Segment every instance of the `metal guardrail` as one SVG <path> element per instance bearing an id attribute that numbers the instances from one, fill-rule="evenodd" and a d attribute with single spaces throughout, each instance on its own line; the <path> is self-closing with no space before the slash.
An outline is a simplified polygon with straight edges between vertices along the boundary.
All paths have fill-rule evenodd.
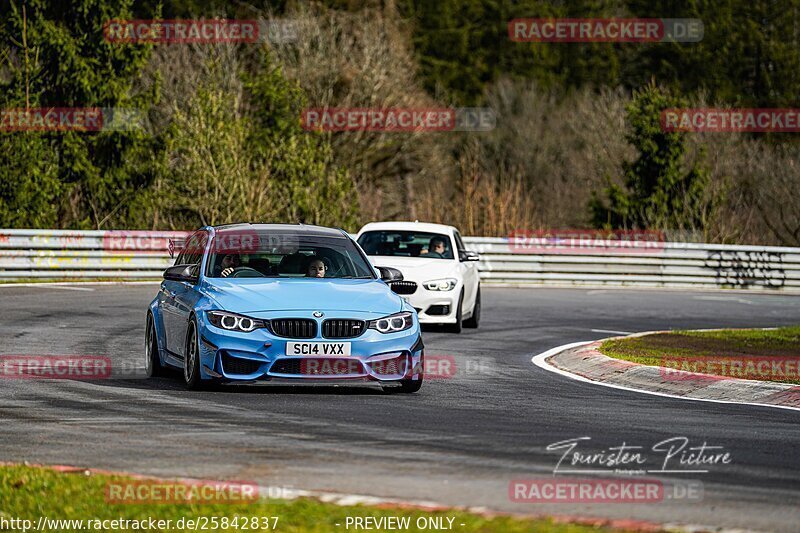
<path id="1" fill-rule="evenodd" d="M 800 291 L 800 248 L 659 242 L 640 248 L 604 248 L 599 254 L 597 249 L 561 247 L 557 245 L 532 246 L 528 244 L 518 245 L 509 239 L 499 238 L 472 237 L 464 239 L 470 247 L 481 253 L 481 282 L 521 285 L 629 286 L 688 288 L 725 288 Z"/>
<path id="2" fill-rule="evenodd" d="M 657 243 L 646 248 L 595 249 L 560 247 L 553 245 L 532 246 L 528 244 L 521 245 L 507 238 L 465 237 L 466 246 L 481 253 L 480 270 L 483 283 L 522 286 L 560 285 L 585 286 L 622 286 L 690 288 L 730 288 L 763 290 L 800 291 L 800 248 L 720 245 L 689 243 Z M 169 239 L 184 239 L 186 232 L 31 230 L 0 230 L 0 281 L 41 280 L 158 280 L 165 268 L 173 262 L 168 252 Z"/>
<path id="3" fill-rule="evenodd" d="M 39 279 L 56 280 L 136 280 L 159 279 L 164 269 L 174 261 L 168 253 L 169 239 L 183 239 L 188 233 L 172 231 L 159 232 L 147 231 L 82 231 L 60 230 L 0 230 L 0 281 Z"/>

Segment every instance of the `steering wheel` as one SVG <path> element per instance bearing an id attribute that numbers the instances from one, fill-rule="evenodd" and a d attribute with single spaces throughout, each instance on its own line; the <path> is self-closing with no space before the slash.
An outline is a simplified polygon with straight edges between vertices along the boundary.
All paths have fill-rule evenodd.
<path id="1" fill-rule="evenodd" d="M 257 270 L 250 267 L 236 267 L 231 274 L 226 277 L 231 278 L 246 278 L 265 277 L 264 274 Z"/>

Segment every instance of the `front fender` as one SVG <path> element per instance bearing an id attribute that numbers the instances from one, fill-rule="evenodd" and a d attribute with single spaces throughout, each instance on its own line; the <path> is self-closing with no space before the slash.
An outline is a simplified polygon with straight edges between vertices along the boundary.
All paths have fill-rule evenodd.
<path id="1" fill-rule="evenodd" d="M 165 354 L 163 350 L 166 340 L 161 312 L 159 305 L 159 296 L 153 299 L 149 306 L 147 314 L 153 317 L 153 321 L 155 330 L 157 343 L 159 360 L 162 366 L 165 366 L 166 362 Z"/>

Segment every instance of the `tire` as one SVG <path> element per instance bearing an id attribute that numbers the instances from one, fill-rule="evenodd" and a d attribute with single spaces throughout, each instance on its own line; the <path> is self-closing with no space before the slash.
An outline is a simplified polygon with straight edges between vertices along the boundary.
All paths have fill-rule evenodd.
<path id="1" fill-rule="evenodd" d="M 480 286 L 478 286 L 476 298 L 473 308 L 472 316 L 468 319 L 464 321 L 463 326 L 467 328 L 477 328 L 479 327 L 481 312 L 481 297 Z"/>
<path id="2" fill-rule="evenodd" d="M 462 311 L 463 302 L 464 296 L 463 289 L 459 297 L 459 300 L 456 312 L 456 322 L 453 324 L 448 324 L 445 329 L 449 332 L 459 334 L 461 333 L 463 324 Z"/>
<path id="3" fill-rule="evenodd" d="M 199 390 L 203 388 L 203 384 L 200 374 L 200 353 L 196 322 L 193 317 L 189 322 L 187 330 L 186 347 L 184 355 L 184 365 L 183 372 L 184 382 L 188 390 Z"/>
<path id="4" fill-rule="evenodd" d="M 424 376 L 420 375 L 419 379 L 415 380 L 407 379 L 409 380 L 402 380 L 398 392 L 401 393 L 414 393 L 418 392 L 421 388 L 423 383 L 423 377 Z"/>
<path id="5" fill-rule="evenodd" d="M 400 386 L 384 386 L 383 390 L 388 393 L 402 393 L 406 394 L 418 392 L 422 386 L 424 378 L 424 352 L 420 358 L 420 371 L 416 380 L 412 379 L 412 378 L 400 380 Z"/>
<path id="6" fill-rule="evenodd" d="M 152 314 L 148 313 L 146 326 L 145 341 L 145 370 L 147 378 L 166 376 L 166 370 L 161 363 L 159 353 L 157 336 L 155 331 L 154 320 Z"/>

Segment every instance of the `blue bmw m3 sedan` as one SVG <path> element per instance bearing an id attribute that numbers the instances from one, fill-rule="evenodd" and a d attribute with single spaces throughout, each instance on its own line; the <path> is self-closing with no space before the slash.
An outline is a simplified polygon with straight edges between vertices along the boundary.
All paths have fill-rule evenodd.
<path id="1" fill-rule="evenodd" d="M 202 228 L 190 235 L 180 250 L 174 265 L 164 272 L 164 280 L 147 313 L 145 347 L 147 376 L 163 375 L 167 368 L 181 369 L 186 386 L 195 390 L 213 382 L 230 383 L 278 382 L 285 383 L 331 383 L 376 382 L 389 391 L 417 392 L 423 383 L 424 350 L 416 310 L 400 298 L 387 283 L 403 279 L 398 270 L 373 267 L 358 244 L 343 230 L 307 225 L 239 224 Z"/>

